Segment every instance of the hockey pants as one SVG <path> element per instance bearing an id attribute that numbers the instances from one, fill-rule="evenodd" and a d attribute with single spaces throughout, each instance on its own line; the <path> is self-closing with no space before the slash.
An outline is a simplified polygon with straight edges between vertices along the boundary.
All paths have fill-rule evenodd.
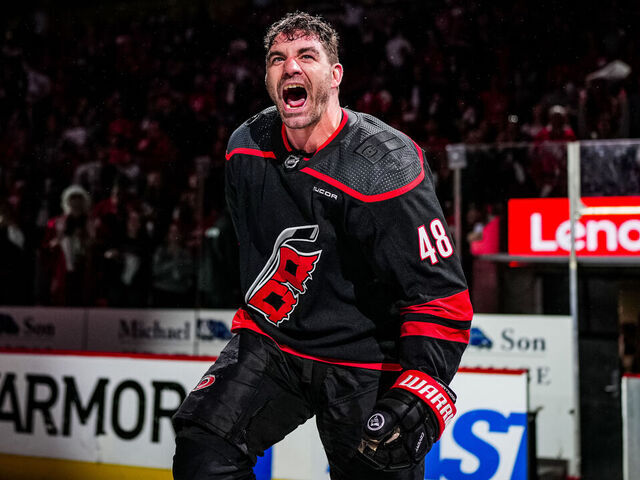
<path id="1" fill-rule="evenodd" d="M 189 394 L 174 417 L 174 423 L 177 434 L 173 470 L 175 480 L 242 480 L 255 478 L 252 469 L 259 455 L 314 415 L 322 443 L 328 458 L 331 480 L 422 480 L 424 476 L 424 465 L 405 471 L 386 473 L 372 470 L 358 458 L 356 449 L 360 442 L 363 424 L 380 394 L 388 389 L 399 374 L 318 362 L 282 352 L 273 341 L 266 337 L 244 329 L 230 340 L 218 359 L 205 374 L 204 387 L 196 389 Z"/>

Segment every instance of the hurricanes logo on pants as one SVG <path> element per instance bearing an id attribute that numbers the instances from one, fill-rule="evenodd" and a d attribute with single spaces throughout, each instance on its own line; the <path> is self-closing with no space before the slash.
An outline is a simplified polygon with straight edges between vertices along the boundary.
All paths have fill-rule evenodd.
<path id="1" fill-rule="evenodd" d="M 306 292 L 306 283 L 310 279 L 322 252 L 321 250 L 308 253 L 299 251 L 291 245 L 300 242 L 315 242 L 318 236 L 319 229 L 318 224 L 288 228 L 282 231 L 276 240 L 272 254 L 264 267 L 245 296 L 246 303 L 259 312 L 268 320 L 276 325 L 288 319 L 298 303 L 299 297 Z"/>

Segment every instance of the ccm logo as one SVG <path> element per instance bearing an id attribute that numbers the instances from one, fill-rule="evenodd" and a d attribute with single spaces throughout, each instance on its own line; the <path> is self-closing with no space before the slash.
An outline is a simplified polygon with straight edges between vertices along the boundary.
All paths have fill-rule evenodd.
<path id="1" fill-rule="evenodd" d="M 321 188 L 314 186 L 313 191 L 320 194 L 332 199 L 337 200 L 338 196 L 334 193 L 332 193 Z"/>

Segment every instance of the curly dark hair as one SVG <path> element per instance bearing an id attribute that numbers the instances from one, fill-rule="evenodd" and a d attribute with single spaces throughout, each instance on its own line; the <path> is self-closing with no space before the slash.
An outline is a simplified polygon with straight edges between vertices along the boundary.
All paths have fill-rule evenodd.
<path id="1" fill-rule="evenodd" d="M 319 16 L 314 16 L 304 12 L 297 11 L 289 14 L 271 25 L 264 38 L 264 46 L 267 53 L 268 53 L 276 37 L 281 33 L 285 35 L 289 41 L 295 40 L 301 36 L 313 36 L 317 38 L 324 47 L 329 59 L 332 64 L 339 62 L 338 47 L 339 49 L 339 38 L 338 34 L 331 24 Z M 299 35 L 301 31 L 303 35 Z"/>

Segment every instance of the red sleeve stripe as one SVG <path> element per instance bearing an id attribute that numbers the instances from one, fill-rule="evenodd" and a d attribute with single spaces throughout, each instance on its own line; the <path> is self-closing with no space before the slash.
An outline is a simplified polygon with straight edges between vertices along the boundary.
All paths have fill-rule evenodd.
<path id="1" fill-rule="evenodd" d="M 402 323 L 400 337 L 411 336 L 421 336 L 468 344 L 470 334 L 468 329 L 457 329 L 427 322 L 410 321 Z"/>
<path id="2" fill-rule="evenodd" d="M 472 321 L 473 313 L 468 290 L 465 290 L 451 296 L 437 299 L 431 301 L 423 304 L 406 307 L 400 310 L 403 315 L 414 313 L 415 314 L 426 314 L 445 319 L 460 321 Z"/>
<path id="3" fill-rule="evenodd" d="M 265 158 L 269 158 L 276 159 L 274 152 L 268 151 L 263 151 L 255 149 L 247 148 L 236 148 L 230 152 L 225 155 L 227 162 L 233 156 L 237 154 L 243 154 Z"/>

